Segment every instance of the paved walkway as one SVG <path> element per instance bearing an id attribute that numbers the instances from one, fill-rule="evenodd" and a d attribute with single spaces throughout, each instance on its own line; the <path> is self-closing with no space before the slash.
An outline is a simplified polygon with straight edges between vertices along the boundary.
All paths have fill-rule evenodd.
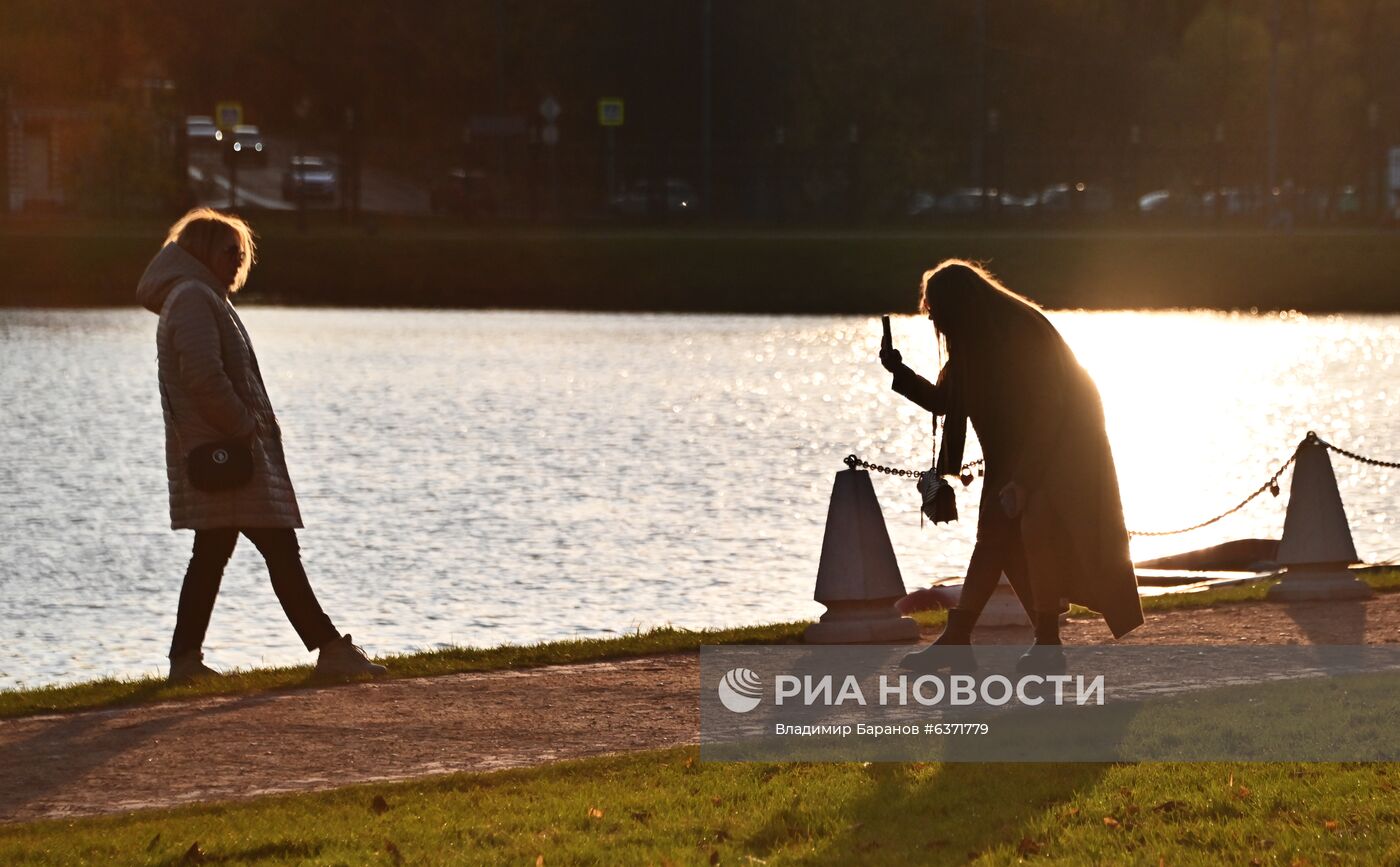
<path id="1" fill-rule="evenodd" d="M 486 771 L 603 754 L 667 747 L 696 741 L 698 729 L 698 654 L 680 654 L 627 661 L 369 683 L 0 721 L 0 823 L 96 814 L 392 780 L 463 771 Z"/>
<path id="2" fill-rule="evenodd" d="M 611 662 L 320 688 L 0 721 L 0 823 L 88 815 L 443 774 L 528 766 L 564 759 L 666 747 L 698 742 L 698 654 L 690 653 Z M 1400 642 L 1400 594 L 1387 594 L 1366 602 L 1233 605 L 1210 609 L 1152 614 L 1126 644 L 1347 644 Z M 1063 633 L 1070 643 L 1101 643 L 1110 638 L 1100 621 L 1073 621 Z M 978 643 L 1026 643 L 1029 629 L 978 630 Z"/>

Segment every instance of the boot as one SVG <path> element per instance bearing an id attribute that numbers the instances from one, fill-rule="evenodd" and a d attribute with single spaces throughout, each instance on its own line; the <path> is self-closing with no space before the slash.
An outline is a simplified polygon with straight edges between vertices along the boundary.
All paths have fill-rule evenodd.
<path id="1" fill-rule="evenodd" d="M 957 608 L 949 609 L 944 632 L 927 647 L 907 654 L 901 662 L 901 668 L 912 671 L 929 672 L 947 669 L 955 673 L 968 673 L 976 670 L 977 665 L 971 646 L 971 634 L 981 611 Z"/>
<path id="2" fill-rule="evenodd" d="M 1059 612 L 1037 611 L 1034 616 L 1035 642 L 1021 657 L 1016 664 L 1016 672 L 1022 674 L 1063 674 L 1067 669 L 1067 663 L 1062 647 L 1059 631 Z"/>
<path id="3" fill-rule="evenodd" d="M 387 667 L 369 661 L 362 648 L 353 644 L 351 636 L 346 634 L 321 646 L 318 660 L 312 676 L 326 678 L 377 677 L 387 674 Z"/>
<path id="4" fill-rule="evenodd" d="M 171 685 L 185 685 L 200 680 L 214 679 L 222 677 L 221 673 L 205 665 L 202 661 L 202 652 L 195 650 L 170 658 L 170 671 L 166 682 Z"/>

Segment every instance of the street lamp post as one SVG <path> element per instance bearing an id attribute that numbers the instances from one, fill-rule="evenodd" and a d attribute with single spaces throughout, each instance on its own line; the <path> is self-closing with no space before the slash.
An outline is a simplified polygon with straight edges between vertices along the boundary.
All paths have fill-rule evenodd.
<path id="1" fill-rule="evenodd" d="M 289 165 L 296 201 L 298 231 L 304 234 L 307 230 L 306 196 L 305 191 L 305 162 L 294 162 Z M 305 154 L 304 140 L 306 120 L 309 114 L 310 106 L 309 98 L 303 96 L 296 105 L 294 110 L 297 120 L 297 134 L 294 158 L 304 158 Z"/>
<path id="2" fill-rule="evenodd" d="M 1268 123 L 1266 206 L 1266 216 L 1271 226 L 1275 221 L 1278 208 L 1278 147 L 1279 113 L 1278 78 L 1280 31 L 1280 0 L 1271 0 L 1269 25 L 1271 38 L 1269 60 Z"/>

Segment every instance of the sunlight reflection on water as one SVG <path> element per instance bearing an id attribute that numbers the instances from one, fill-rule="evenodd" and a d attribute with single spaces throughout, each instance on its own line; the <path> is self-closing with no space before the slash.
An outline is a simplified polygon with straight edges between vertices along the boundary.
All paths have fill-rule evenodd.
<path id="1" fill-rule="evenodd" d="M 491 644 L 617 632 L 653 625 L 716 626 L 815 616 L 822 609 L 810 600 L 832 478 L 847 453 L 914 469 L 929 465 L 929 416 L 891 392 L 877 362 L 878 320 L 848 317 L 750 317 L 250 308 L 245 314 L 287 436 L 286 449 L 308 527 L 300 536 L 308 569 L 330 615 L 376 653 L 452 643 Z M 9 311 L 0 311 L 0 495 L 5 503 L 0 519 L 0 687 L 154 671 L 163 664 L 190 536 L 168 532 L 151 315 L 140 311 Z M 1065 312 L 1052 315 L 1103 392 L 1130 527 L 1169 530 L 1220 512 L 1263 483 L 1308 429 L 1359 452 L 1400 458 L 1395 358 L 1400 317 Z M 230 567 L 208 637 L 209 661 L 224 666 L 293 662 L 306 658 L 276 604 L 256 553 L 245 542 Z M 920 529 L 912 482 L 879 477 L 876 484 L 908 587 L 960 573 L 971 548 L 979 482 L 961 496 L 961 523 Z M 1400 555 L 1390 533 L 1393 473 L 1338 458 L 1335 463 L 1359 552 L 1372 562 Z M 1237 516 L 1186 537 L 1135 542 L 1138 559 L 1248 536 L 1277 536 L 1286 498 L 1263 497 Z M 896 341 L 913 367 L 931 376 L 936 364 L 928 321 L 895 318 Z"/>

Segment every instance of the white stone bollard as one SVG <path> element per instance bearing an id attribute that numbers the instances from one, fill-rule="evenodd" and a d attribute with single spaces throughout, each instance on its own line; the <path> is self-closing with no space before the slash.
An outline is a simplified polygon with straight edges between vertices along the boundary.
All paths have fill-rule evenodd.
<path id="1" fill-rule="evenodd" d="M 906 593 L 881 510 L 867 471 L 851 469 L 837 472 L 831 496 L 814 597 L 829 610 L 805 631 L 804 638 L 807 643 L 822 644 L 907 642 L 919 639 L 919 626 L 913 619 L 901 616 L 894 606 Z"/>
<path id="2" fill-rule="evenodd" d="M 1299 447 L 1293 472 L 1283 534 L 1276 559 L 1286 569 L 1280 573 L 1281 580 L 1268 591 L 1266 598 L 1271 601 L 1340 600 L 1369 598 L 1375 593 L 1346 567 L 1359 562 L 1327 449 L 1314 435 L 1310 434 Z"/>
<path id="3" fill-rule="evenodd" d="M 998 627 L 1031 626 L 1031 622 L 1020 600 L 1005 574 L 1003 574 L 977 621 L 979 627 Z"/>

